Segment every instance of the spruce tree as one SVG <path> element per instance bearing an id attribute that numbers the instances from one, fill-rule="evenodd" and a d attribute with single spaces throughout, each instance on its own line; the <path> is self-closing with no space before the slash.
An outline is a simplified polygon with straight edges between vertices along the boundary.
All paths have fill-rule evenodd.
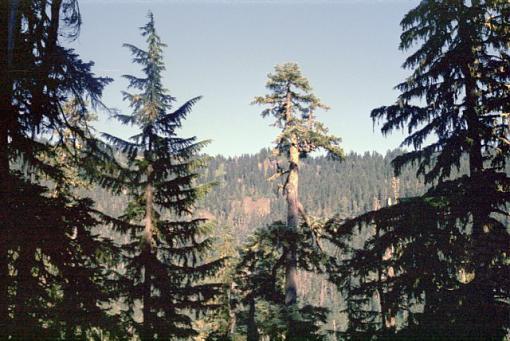
<path id="1" fill-rule="evenodd" d="M 212 241 L 207 236 L 208 232 L 203 219 L 192 216 L 197 199 L 207 192 L 210 185 L 197 185 L 196 181 L 200 170 L 205 164 L 205 159 L 198 154 L 207 142 L 177 136 L 177 130 L 200 97 L 193 98 L 171 112 L 175 100 L 163 86 L 162 77 L 164 69 L 162 50 L 166 45 L 162 43 L 156 31 L 153 15 L 149 13 L 149 22 L 141 28 L 142 36 L 146 38 L 147 51 L 126 43 L 133 56 L 133 62 L 143 67 L 143 77 L 128 75 L 124 76 L 129 82 L 129 87 L 135 89 L 137 93 L 123 92 L 124 97 L 133 109 L 132 115 L 115 115 L 122 122 L 140 127 L 140 132 L 128 141 L 107 134 L 103 135 L 123 153 L 125 166 L 121 172 L 121 190 L 126 191 L 131 199 L 124 214 L 120 219 L 110 221 L 130 237 L 130 242 L 124 247 L 127 257 L 126 278 L 129 283 L 126 298 L 130 308 L 128 317 L 142 340 L 189 338 L 197 333 L 192 327 L 191 312 L 202 312 L 214 306 L 211 300 L 219 293 L 220 285 L 204 282 L 222 266 L 222 259 L 207 262 L 205 260 Z M 135 318 L 137 301 L 142 305 L 141 323 Z"/>
<path id="2" fill-rule="evenodd" d="M 301 216 L 306 219 L 303 206 L 300 201 L 298 192 L 300 159 L 317 150 L 322 149 L 326 150 L 331 157 L 340 158 L 344 155 L 339 145 L 340 139 L 328 134 L 328 129 L 314 118 L 315 110 L 328 108 L 312 93 L 312 89 L 308 81 L 302 74 L 298 65 L 293 62 L 275 66 L 274 74 L 269 74 L 266 86 L 270 93 L 264 96 L 255 98 L 253 104 L 263 105 L 267 107 L 262 113 L 263 117 L 273 116 L 275 120 L 274 125 L 282 130 L 275 142 L 274 154 L 284 158 L 288 164 L 285 168 L 278 166 L 278 172 L 274 177 L 284 176 L 284 182 L 282 188 L 287 204 L 287 227 L 290 233 L 297 233 Z M 296 304 L 297 300 L 296 266 L 297 262 L 295 247 L 290 246 L 285 263 L 287 267 L 285 276 L 286 286 L 285 303 L 289 308 Z M 289 325 L 289 333 L 296 329 Z"/>

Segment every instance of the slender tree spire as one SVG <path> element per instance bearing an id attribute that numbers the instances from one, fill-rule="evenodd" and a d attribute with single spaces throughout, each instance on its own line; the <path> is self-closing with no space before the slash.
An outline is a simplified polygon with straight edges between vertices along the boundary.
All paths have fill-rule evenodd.
<path id="1" fill-rule="evenodd" d="M 133 111 L 131 115 L 116 114 L 121 122 L 137 126 L 141 132 L 126 141 L 108 134 L 103 135 L 123 153 L 126 159 L 126 166 L 120 172 L 120 186 L 115 186 L 119 190 L 126 190 L 131 199 L 125 214 L 111 223 L 130 237 L 130 243 L 125 246 L 127 269 L 127 280 L 131 283 L 125 297 L 134 310 L 136 300 L 142 303 L 142 322 L 138 323 L 132 314 L 128 317 L 142 340 L 186 338 L 196 335 L 189 312 L 202 312 L 215 306 L 211 301 L 220 291 L 220 285 L 204 282 L 222 266 L 223 260 L 206 261 L 206 255 L 212 244 L 203 219 L 192 217 L 196 201 L 210 189 L 210 184 L 196 185 L 199 169 L 205 166 L 205 159 L 197 155 L 208 142 L 189 138 L 178 137 L 177 130 L 200 97 L 193 98 L 177 109 L 173 110 L 175 98 L 169 95 L 162 82 L 162 74 L 165 69 L 162 52 L 165 46 L 156 32 L 153 14 L 149 13 L 149 22 L 141 28 L 142 36 L 146 38 L 147 51 L 130 44 L 124 44 L 133 54 L 133 62 L 142 66 L 143 77 L 128 75 L 123 76 L 129 81 L 129 87 L 137 93 L 123 92 L 124 99 L 128 101 Z"/>

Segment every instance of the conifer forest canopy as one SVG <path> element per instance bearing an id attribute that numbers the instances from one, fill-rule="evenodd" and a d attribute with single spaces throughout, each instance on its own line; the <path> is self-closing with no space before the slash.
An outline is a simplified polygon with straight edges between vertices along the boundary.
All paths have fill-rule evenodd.
<path id="1" fill-rule="evenodd" d="M 95 22 L 79 9 L 84 0 L 0 0 L 0 340 L 192 340 L 196 341 L 339 340 L 510 340 L 510 2 L 506 0 L 415 0 L 395 24 L 400 26 L 399 49 L 404 59 L 400 81 L 392 84 L 394 97 L 365 113 L 373 123 L 360 136 L 378 133 L 402 137 L 400 142 L 385 153 L 352 151 L 329 122 L 342 122 L 348 113 L 327 104 L 300 63 L 278 60 L 260 76 L 260 84 L 244 103 L 246 112 L 256 112 L 257 122 L 272 126 L 273 140 L 257 153 L 208 155 L 207 148 L 215 143 L 198 130 L 197 137 L 187 133 L 196 109 L 208 111 L 208 98 L 195 89 L 190 96 L 178 96 L 180 84 L 169 71 L 188 68 L 171 58 L 196 44 L 190 37 L 184 45 L 174 46 L 169 36 L 187 35 L 187 26 L 171 33 L 161 29 L 158 11 L 151 12 L 151 1 L 144 2 L 137 35 L 126 34 L 117 42 L 130 57 L 117 65 L 130 67 L 111 72 L 99 68 L 73 48 L 86 26 Z M 274 40 L 285 49 L 286 44 L 307 44 L 305 35 L 289 41 L 260 28 L 266 39 Z M 126 86 L 115 94 L 124 107 L 117 109 L 106 94 L 119 77 Z M 276 9 L 326 4 L 265 2 L 265 11 Z M 210 76 L 188 69 L 185 77 L 195 85 Z M 244 140 L 257 139 L 256 127 L 240 133 Z M 123 128 L 103 132 L 105 118 Z M 257 2 L 240 2 L 234 6 L 249 12 Z M 349 32 L 351 41 L 363 41 L 363 30 Z M 202 49 L 203 63 L 214 53 L 229 51 Z M 317 63 L 323 63 L 330 47 L 326 46 L 317 55 Z M 109 46 L 88 46 L 98 53 L 108 53 Z M 241 128 L 232 121 L 219 135 Z M 358 69 L 361 79 L 371 79 L 370 70 Z M 329 86 L 349 80 L 336 79 L 332 70 Z M 214 113 L 209 115 L 211 129 L 216 128 Z M 165 6 L 169 11 L 179 2 L 169 1 Z M 124 4 L 119 1 L 117 9 L 121 19 Z M 341 102 L 343 92 L 330 89 Z M 366 89 L 365 98 L 380 98 Z M 214 2 L 206 4 L 198 2 L 198 6 L 221 6 Z M 351 1 L 344 10 L 361 4 Z M 228 84 L 236 98 L 235 84 Z M 371 2 L 361 2 L 366 10 Z"/>

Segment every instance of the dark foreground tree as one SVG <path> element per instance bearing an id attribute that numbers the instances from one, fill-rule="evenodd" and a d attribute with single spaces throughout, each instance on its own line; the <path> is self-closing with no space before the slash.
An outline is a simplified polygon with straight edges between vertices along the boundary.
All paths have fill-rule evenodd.
<path id="1" fill-rule="evenodd" d="M 199 97 L 189 100 L 175 111 L 171 111 L 175 99 L 168 94 L 162 83 L 162 74 L 164 70 L 162 51 L 164 45 L 155 31 L 153 14 L 149 13 L 149 22 L 140 29 L 148 44 L 147 51 L 125 43 L 133 55 L 133 61 L 143 67 L 143 77 L 125 76 L 130 87 L 140 92 L 136 93 L 124 92 L 124 97 L 133 109 L 132 115 L 115 115 L 121 122 L 139 127 L 141 132 L 128 141 L 106 134 L 106 138 L 123 153 L 125 165 L 116 189 L 126 191 L 131 198 L 125 214 L 118 220 L 112 220 L 113 225 L 128 236 L 131 241 L 125 246 L 126 260 L 126 278 L 129 283 L 125 298 L 129 305 L 128 318 L 142 340 L 189 338 L 197 333 L 193 328 L 191 313 L 202 312 L 214 306 L 211 301 L 219 292 L 219 285 L 205 282 L 207 278 L 215 274 L 222 265 L 223 260 L 205 261 L 211 243 L 203 219 L 192 217 L 193 211 L 197 199 L 207 192 L 210 185 L 196 185 L 199 169 L 205 165 L 205 160 L 197 154 L 207 143 L 194 138 L 182 138 L 177 136 L 177 130 Z M 137 302 L 141 304 L 141 317 L 135 316 L 139 314 Z"/>
<path id="2" fill-rule="evenodd" d="M 3 236 L 0 240 L 0 339 L 23 339 L 68 338 L 77 335 L 84 337 L 91 328 L 101 326 L 100 319 L 108 319 L 98 304 L 109 301 L 106 292 L 101 290 L 105 273 L 99 263 L 96 251 L 108 252 L 109 244 L 94 235 L 93 228 L 98 222 L 92 213 L 92 204 L 89 200 L 74 198 L 69 191 L 50 191 L 32 182 L 44 179 L 50 187 L 67 182 L 68 176 L 57 161 L 57 155 L 68 155 L 71 163 L 78 160 L 77 154 L 62 133 L 69 130 L 85 144 L 81 147 L 84 153 L 97 145 L 88 139 L 81 123 L 87 110 L 86 101 L 96 106 L 108 79 L 96 77 L 91 71 L 92 63 L 84 63 L 73 50 L 62 46 L 62 38 L 74 39 L 79 32 L 80 18 L 77 0 L 33 1 L 13 1 L 1 1 L 0 8 L 0 152 L 0 224 Z M 77 121 L 70 123 L 63 104 L 71 97 L 77 101 Z M 23 172 L 15 171 L 23 168 Z"/>
<path id="3" fill-rule="evenodd" d="M 507 1 L 423 1 L 402 19 L 401 49 L 408 50 L 417 43 L 422 43 L 407 59 L 404 66 L 413 70 L 412 76 L 396 87 L 401 93 L 396 104 L 374 110 L 372 114 L 373 120 L 383 120 L 383 133 L 406 127 L 409 134 L 402 144 L 415 149 L 396 158 L 393 162 L 397 175 L 406 164 L 418 163 L 418 174 L 433 186 L 423 197 L 403 199 L 396 205 L 376 211 L 346 222 L 331 222 L 333 239 L 352 256 L 340 262 L 338 283 L 355 285 L 349 290 L 353 296 L 367 298 L 379 293 L 381 306 L 392 307 L 398 322 L 389 328 L 384 322 L 384 316 L 375 320 L 367 315 L 359 321 L 357 332 L 371 330 L 374 335 L 424 338 L 437 337 L 491 339 L 503 339 L 509 325 L 510 270 L 508 260 L 510 237 L 505 221 L 510 193 L 510 180 L 505 172 L 505 166 L 509 153 L 505 141 L 509 134 L 507 118 L 510 74 L 508 36 L 510 5 Z M 362 249 L 348 250 L 347 246 L 355 228 L 368 228 L 375 231 Z M 464 159 L 470 171 L 465 175 L 456 174 Z M 385 269 L 392 268 L 393 274 L 380 273 L 381 263 Z M 360 312 L 367 304 L 366 300 L 357 306 Z M 370 312 L 378 314 L 383 311 L 377 307 Z"/>

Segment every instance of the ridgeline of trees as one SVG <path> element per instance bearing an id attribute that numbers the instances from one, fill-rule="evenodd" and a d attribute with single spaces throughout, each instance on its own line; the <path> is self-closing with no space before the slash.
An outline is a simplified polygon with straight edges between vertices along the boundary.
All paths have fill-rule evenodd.
<path id="1" fill-rule="evenodd" d="M 403 66 L 411 75 L 395 88 L 401 93 L 394 104 L 372 110 L 371 117 L 381 124 L 384 135 L 403 128 L 407 133 L 402 148 L 384 156 L 374 153 L 344 155 L 339 142 L 316 118 L 317 111 L 330 109 L 320 101 L 296 63 L 280 64 L 268 76 L 267 93 L 252 102 L 263 107 L 262 117 L 271 117 L 280 130 L 273 149 L 232 158 L 204 156 L 200 151 L 209 142 L 181 136 L 179 129 L 201 97 L 195 97 L 176 107 L 177 100 L 165 89 L 163 56 L 165 45 L 159 37 L 152 13 L 140 32 L 147 42 L 143 49 L 126 43 L 141 74 L 125 76 L 130 88 L 122 94 L 132 113 L 110 111 L 101 101 L 102 92 L 111 79 L 94 75 L 92 62 L 85 62 L 63 43 L 77 38 L 81 23 L 78 0 L 0 1 L 0 179 L 0 229 L 0 340 L 250 340 L 478 339 L 502 340 L 510 336 L 510 221 L 507 208 L 510 200 L 509 156 L 510 68 L 510 3 L 506 0 L 422 1 L 402 19 L 401 49 L 409 54 Z M 96 110 L 108 111 L 121 122 L 138 128 L 138 133 L 127 140 L 96 132 L 91 126 Z"/>

